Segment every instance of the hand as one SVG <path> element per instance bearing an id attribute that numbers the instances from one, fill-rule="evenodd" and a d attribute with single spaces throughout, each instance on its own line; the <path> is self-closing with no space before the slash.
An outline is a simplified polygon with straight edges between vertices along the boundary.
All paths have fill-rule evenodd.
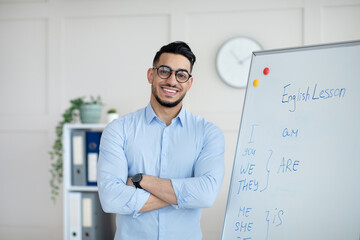
<path id="1" fill-rule="evenodd" d="M 234 51 L 231 51 L 231 53 L 233 56 L 238 62 L 239 63 L 241 63 L 241 61 L 238 57 Z"/>
<path id="2" fill-rule="evenodd" d="M 251 58 L 251 55 L 250 55 L 245 58 L 241 60 L 239 60 L 239 63 L 242 64 L 248 59 Z"/>
<path id="3" fill-rule="evenodd" d="M 237 60 L 238 64 L 245 64 L 243 63 L 251 57 L 251 54 L 243 59 L 240 60 L 238 56 L 237 56 L 235 52 L 231 51 L 231 53 L 236 60 Z"/>
<path id="4" fill-rule="evenodd" d="M 133 187 L 135 187 L 132 181 L 131 182 L 131 178 L 130 176 L 127 180 L 126 185 Z"/>

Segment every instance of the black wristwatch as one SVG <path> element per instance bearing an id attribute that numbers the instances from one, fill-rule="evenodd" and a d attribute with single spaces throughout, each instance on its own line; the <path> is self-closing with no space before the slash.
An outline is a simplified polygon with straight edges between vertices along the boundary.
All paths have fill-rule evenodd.
<path id="1" fill-rule="evenodd" d="M 135 175 L 131 178 L 131 180 L 135 186 L 137 188 L 143 189 L 142 188 L 140 185 L 140 181 L 142 180 L 142 176 L 143 174 L 141 173 L 139 173 Z"/>

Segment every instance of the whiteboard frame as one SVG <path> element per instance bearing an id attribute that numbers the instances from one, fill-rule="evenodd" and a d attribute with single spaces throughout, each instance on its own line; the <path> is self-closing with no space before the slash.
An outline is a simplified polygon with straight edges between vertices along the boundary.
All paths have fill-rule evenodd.
<path id="1" fill-rule="evenodd" d="M 360 40 L 355 40 L 353 41 L 348 41 L 332 43 L 319 44 L 313 45 L 309 45 L 297 47 L 283 48 L 268 50 L 257 51 L 253 52 L 253 55 L 258 56 L 278 53 L 293 52 L 301 51 L 314 50 L 330 48 L 339 47 L 349 47 L 353 46 L 360 45 Z"/>
<path id="2" fill-rule="evenodd" d="M 253 52 L 248 76 L 248 80 L 243 105 L 241 118 L 240 125 L 238 132 L 237 144 L 235 149 L 235 153 L 233 163 L 232 171 L 230 179 L 230 183 L 225 211 L 222 230 L 221 236 L 221 240 L 223 240 L 226 218 L 228 211 L 229 204 L 231 197 L 230 195 L 233 187 L 233 183 L 232 179 L 234 174 L 234 169 L 237 157 L 241 128 L 242 128 L 244 112 L 246 103 L 247 97 L 250 81 L 250 76 L 253 65 L 254 57 L 258 56 L 274 54 L 290 52 L 295 52 L 313 50 L 326 49 L 333 48 L 346 47 L 350 47 L 360 45 L 360 40 L 356 40 L 352 41 L 349 41 L 329 43 L 313 45 L 309 45 L 297 47 L 283 48 L 279 49 L 267 50 L 257 51 Z M 360 235 L 358 239 L 360 240 Z"/>

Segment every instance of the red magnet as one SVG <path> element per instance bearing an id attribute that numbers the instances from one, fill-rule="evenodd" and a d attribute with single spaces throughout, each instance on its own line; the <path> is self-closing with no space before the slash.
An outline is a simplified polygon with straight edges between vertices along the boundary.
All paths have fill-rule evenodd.
<path id="1" fill-rule="evenodd" d="M 265 69 L 264 67 L 263 73 L 264 75 L 268 75 L 270 70 L 267 66 Z"/>

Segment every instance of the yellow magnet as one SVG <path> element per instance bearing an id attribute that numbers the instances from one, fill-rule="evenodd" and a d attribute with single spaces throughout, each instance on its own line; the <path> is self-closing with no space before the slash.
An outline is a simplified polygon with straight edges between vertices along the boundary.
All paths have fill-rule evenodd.
<path id="1" fill-rule="evenodd" d="M 256 78 L 253 82 L 253 86 L 256 87 L 259 85 L 259 80 L 257 79 Z"/>

